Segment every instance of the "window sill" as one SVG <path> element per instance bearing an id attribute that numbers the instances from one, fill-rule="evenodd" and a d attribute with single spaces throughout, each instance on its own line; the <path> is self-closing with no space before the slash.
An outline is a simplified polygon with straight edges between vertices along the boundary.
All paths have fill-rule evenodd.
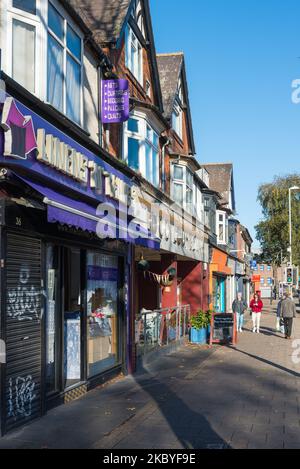
<path id="1" fill-rule="evenodd" d="M 91 137 L 89 132 L 85 130 L 83 126 L 77 123 L 65 115 L 64 113 L 60 111 L 54 106 L 50 103 L 46 101 L 43 101 L 43 104 L 51 109 L 51 111 L 52 111 L 57 114 L 59 119 L 62 120 L 63 124 L 68 128 L 74 128 L 78 131 L 84 133 L 87 137 Z"/>

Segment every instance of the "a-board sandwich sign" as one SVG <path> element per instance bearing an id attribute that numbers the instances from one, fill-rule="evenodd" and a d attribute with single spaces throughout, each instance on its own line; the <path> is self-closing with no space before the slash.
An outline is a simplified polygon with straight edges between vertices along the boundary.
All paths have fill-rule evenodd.
<path id="1" fill-rule="evenodd" d="M 214 344 L 224 344 L 224 345 L 228 344 L 237 345 L 236 315 L 233 313 L 226 314 L 222 313 L 214 313 L 211 320 L 210 343 L 210 347 Z"/>

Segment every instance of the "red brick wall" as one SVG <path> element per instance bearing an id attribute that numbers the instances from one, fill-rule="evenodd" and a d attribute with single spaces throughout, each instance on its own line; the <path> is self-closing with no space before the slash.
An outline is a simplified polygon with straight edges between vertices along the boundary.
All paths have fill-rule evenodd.
<path id="1" fill-rule="evenodd" d="M 200 262 L 187 261 L 183 262 L 178 262 L 178 277 L 181 278 L 181 284 L 182 305 L 191 305 L 191 311 L 192 315 L 196 314 L 200 309 L 207 310 L 208 308 L 208 286 L 209 288 L 208 275 L 206 279 L 204 276 L 203 264 Z"/>
<path id="2" fill-rule="evenodd" d="M 108 55 L 115 67 L 114 71 L 118 76 L 120 78 L 126 78 L 129 82 L 129 86 L 130 96 L 149 104 L 157 104 L 154 99 L 154 85 L 151 72 L 151 68 L 149 58 L 149 52 L 145 49 L 143 49 L 143 81 L 142 85 L 138 82 L 125 65 L 125 40 L 124 38 L 119 49 L 113 49 L 105 48 L 104 52 Z M 109 130 L 110 134 L 110 141 L 106 142 L 105 132 L 104 135 L 104 141 L 108 148 L 106 147 L 113 156 L 122 159 L 121 150 L 122 146 L 121 137 L 121 124 L 112 124 L 104 126 L 104 130 Z M 151 83 L 151 90 L 150 97 L 147 96 L 145 90 L 147 80 Z"/>

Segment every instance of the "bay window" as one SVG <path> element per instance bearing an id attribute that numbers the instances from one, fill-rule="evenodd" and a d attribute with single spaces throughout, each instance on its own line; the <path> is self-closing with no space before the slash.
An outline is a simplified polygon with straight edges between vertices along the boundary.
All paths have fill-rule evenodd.
<path id="1" fill-rule="evenodd" d="M 173 167 L 172 197 L 175 202 L 190 213 L 193 214 L 193 200 L 194 188 L 193 175 L 191 171 L 185 166 L 175 164 Z"/>
<path id="2" fill-rule="evenodd" d="M 126 124 L 125 122 L 124 141 L 124 158 L 130 168 L 138 172 L 153 185 L 158 188 L 159 184 L 159 136 L 146 120 L 146 119 L 139 117 L 131 117 Z"/>
<path id="3" fill-rule="evenodd" d="M 48 80 L 47 98 L 50 103 L 60 111 L 66 114 L 72 120 L 81 125 L 81 85 L 82 63 L 82 40 L 65 18 L 61 15 L 55 7 L 49 2 L 48 9 L 48 46 L 47 69 Z"/>
<path id="4" fill-rule="evenodd" d="M 65 13 L 60 10 L 59 2 L 55 0 L 48 1 L 40 0 L 8 0 L 7 30 L 8 60 L 7 65 L 8 73 L 15 80 L 29 91 L 49 103 L 76 123 L 82 125 L 82 37 Z"/>
<path id="5" fill-rule="evenodd" d="M 131 72 L 134 76 L 139 82 L 139 83 L 143 85 L 143 50 L 141 45 L 136 36 L 130 27 L 131 26 L 127 26 L 126 33 L 126 46 L 125 44 L 126 52 L 126 66 Z"/>

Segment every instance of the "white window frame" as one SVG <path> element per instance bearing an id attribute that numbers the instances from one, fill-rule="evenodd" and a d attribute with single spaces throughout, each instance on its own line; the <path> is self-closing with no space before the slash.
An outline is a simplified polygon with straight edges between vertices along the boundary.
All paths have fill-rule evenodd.
<path id="1" fill-rule="evenodd" d="M 193 214 L 194 210 L 194 203 L 195 199 L 194 198 L 195 190 L 194 177 L 192 171 L 185 165 L 174 163 L 171 170 L 172 183 L 171 188 L 171 195 L 175 203 L 179 204 L 179 202 L 175 200 L 174 195 L 175 194 L 174 187 L 175 184 L 182 185 L 183 191 L 183 209 L 187 211 L 188 213 Z M 175 168 L 177 167 L 183 169 L 183 179 L 181 180 L 175 178 Z M 187 193 L 189 188 L 192 192 L 192 200 L 191 204 L 187 204 Z M 193 180 L 192 185 L 188 184 L 188 176 L 189 172 Z"/>
<path id="2" fill-rule="evenodd" d="M 13 19 L 26 23 L 36 28 L 35 57 L 35 89 L 33 94 L 48 104 L 52 105 L 47 99 L 47 75 L 48 34 L 50 34 L 62 45 L 60 39 L 56 37 L 48 27 L 48 5 L 50 2 L 53 6 L 64 19 L 64 81 L 63 85 L 64 91 L 63 113 L 68 119 L 72 120 L 66 113 L 66 58 L 68 53 L 81 67 L 80 77 L 81 81 L 80 92 L 80 122 L 73 121 L 76 125 L 83 126 L 83 80 L 84 58 L 84 36 L 80 29 L 57 0 L 36 0 L 36 15 L 31 14 L 17 8 L 13 7 L 13 0 L 3 0 L 3 11 L 7 10 L 7 21 L 4 21 L 4 31 L 0 31 L 4 40 L 4 46 L 3 50 L 6 50 L 6 56 L 2 58 L 5 72 L 12 77 L 12 68 L 13 62 L 12 57 L 13 49 L 12 47 Z M 67 49 L 66 40 L 66 33 L 67 23 L 81 39 L 81 54 L 80 61 Z"/>
<path id="3" fill-rule="evenodd" d="M 42 56 L 42 44 L 40 39 L 42 36 L 42 18 L 41 16 L 42 0 L 36 0 L 36 15 L 32 14 L 17 8 L 13 7 L 13 0 L 6 0 L 7 10 L 7 21 L 3 23 L 6 24 L 6 34 L 4 34 L 6 42 L 6 49 L 7 53 L 6 62 L 6 68 L 7 74 L 13 78 L 13 19 L 35 27 L 35 71 L 34 69 L 35 85 L 33 93 L 36 97 L 41 97 L 42 91 L 42 86 L 44 74 L 43 75 Z M 5 3 L 3 6 L 3 13 L 5 10 Z"/>
<path id="4" fill-rule="evenodd" d="M 135 0 L 133 3 L 132 8 L 131 15 L 134 19 L 139 29 L 143 36 L 144 38 L 145 36 L 144 25 L 143 16 L 143 12 L 141 2 L 140 0 Z"/>
<path id="5" fill-rule="evenodd" d="M 48 0 L 48 4 L 51 3 L 52 5 L 63 18 L 64 20 L 64 36 L 63 41 L 55 35 L 55 33 L 49 28 L 48 23 L 48 6 L 47 8 L 46 25 L 47 23 L 46 34 L 46 69 L 47 71 L 48 37 L 49 34 L 56 40 L 63 49 L 63 110 L 61 111 L 68 119 L 72 120 L 72 118 L 67 115 L 67 98 L 66 87 L 67 79 L 66 81 L 67 73 L 67 56 L 69 55 L 80 67 L 80 122 L 73 121 L 76 125 L 83 126 L 83 70 L 84 66 L 83 62 L 84 54 L 84 38 L 82 32 L 56 0 Z M 67 27 L 68 23 L 80 39 L 81 43 L 81 53 L 80 60 L 75 56 L 72 53 L 67 46 Z M 52 105 L 48 100 L 47 89 L 46 86 L 45 94 L 48 103 Z"/>
<path id="6" fill-rule="evenodd" d="M 173 107 L 172 118 L 172 127 L 173 129 L 180 138 L 181 139 L 182 139 L 183 131 L 183 111 L 180 104 L 178 100 L 176 98 L 176 100 Z"/>
<path id="7" fill-rule="evenodd" d="M 125 64 L 137 81 L 143 86 L 143 48 L 140 42 L 130 26 L 129 27 L 129 23 L 126 28 L 125 41 Z M 135 48 L 136 52 L 135 56 L 136 60 L 133 64 L 132 48 Z"/>
<path id="8" fill-rule="evenodd" d="M 222 245 L 226 245 L 227 243 L 228 236 L 227 233 L 227 226 L 226 213 L 218 210 L 217 212 L 216 210 L 216 214 L 217 234 L 217 238 L 218 244 Z M 223 236 L 221 239 L 220 234 L 220 225 L 224 226 L 223 227 Z M 220 219 L 221 215 L 223 217 L 222 222 Z"/>
<path id="9" fill-rule="evenodd" d="M 139 132 L 133 132 L 128 129 L 128 121 L 124 123 L 124 137 L 123 154 L 123 158 L 128 166 L 128 139 L 131 138 L 139 141 L 139 171 L 142 176 L 146 179 L 153 185 L 158 188 L 160 183 L 159 166 L 160 155 L 159 146 L 159 134 L 153 125 L 148 120 L 145 116 L 137 115 L 135 114 L 130 116 L 130 119 L 139 121 Z M 158 184 L 154 185 L 153 158 L 151 160 L 151 177 L 147 176 L 146 151 L 146 143 L 150 145 L 153 151 L 157 151 L 157 158 L 155 172 L 155 177 Z M 154 134 L 157 138 L 158 145 L 157 148 L 154 144 Z M 149 140 L 147 130 L 148 128 L 152 134 L 152 138 Z"/>

